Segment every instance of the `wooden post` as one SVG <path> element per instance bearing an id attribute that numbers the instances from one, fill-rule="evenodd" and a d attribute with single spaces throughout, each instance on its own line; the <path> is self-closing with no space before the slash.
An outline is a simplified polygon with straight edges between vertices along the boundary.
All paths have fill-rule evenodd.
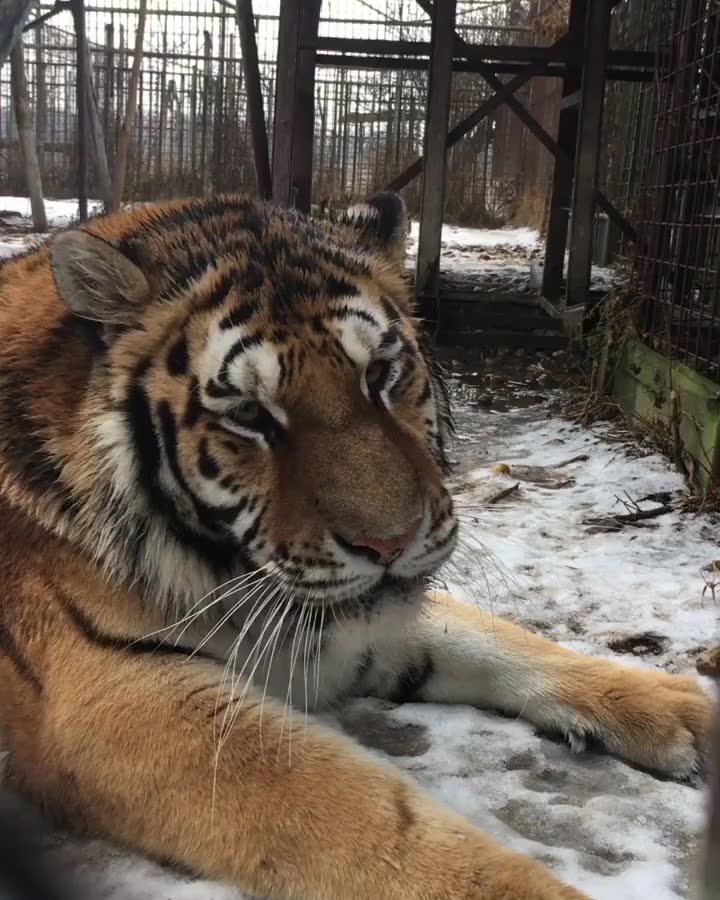
<path id="1" fill-rule="evenodd" d="M 555 162 L 548 218 L 542 288 L 542 294 L 548 301 L 561 305 L 564 301 L 563 287 L 565 252 L 567 245 L 570 206 L 572 197 L 573 171 L 578 130 L 578 105 L 571 100 L 577 95 L 581 85 L 581 70 L 579 66 L 569 67 L 563 80 L 561 107 L 558 121 L 557 142 L 566 159 L 556 158 Z M 568 34 L 574 47 L 583 45 L 588 0 L 571 0 L 569 13 Z"/>
<path id="2" fill-rule="evenodd" d="M 267 132 L 261 87 L 258 56 L 252 6 L 252 0 L 236 0 L 236 18 L 241 45 L 242 63 L 247 101 L 247 114 L 254 164 L 255 176 L 258 194 L 266 200 L 272 195 L 272 183 Z"/>
<path id="3" fill-rule="evenodd" d="M 450 108 L 456 0 L 435 0 L 433 8 L 428 100 L 426 118 L 424 158 L 423 188 L 416 275 L 416 292 L 419 302 L 421 315 L 437 323 L 439 287 L 439 270 L 441 246 L 441 234 L 444 204 L 448 125 Z"/>
<path id="4" fill-rule="evenodd" d="M 76 95 L 77 117 L 77 158 L 78 172 L 77 176 L 79 219 L 82 223 L 88 219 L 88 155 L 87 151 L 89 142 L 88 127 L 88 97 L 89 75 L 87 62 L 88 58 L 86 43 L 85 18 L 84 0 L 73 0 L 72 12 L 76 37 Z"/>
<path id="5" fill-rule="evenodd" d="M 317 37 L 320 13 L 320 0 L 281 0 L 279 32 L 275 120 L 273 140 L 273 199 L 278 203 L 295 206 L 305 211 L 310 211 L 312 187 L 312 167 L 314 136 L 314 98 L 316 53 L 312 46 Z"/>
<path id="6" fill-rule="evenodd" d="M 278 47 L 272 165 L 272 198 L 276 203 L 291 205 L 293 197 L 292 184 L 292 155 L 295 120 L 296 83 L 298 75 L 298 65 L 300 14 L 300 0 L 281 0 L 278 40 Z"/>
<path id="7" fill-rule="evenodd" d="M 44 205 L 41 174 L 34 141 L 32 117 L 29 104 L 22 37 L 20 38 L 11 54 L 11 69 L 12 91 L 18 135 L 22 153 L 27 188 L 30 198 L 34 229 L 43 232 L 49 230 Z"/>
<path id="8" fill-rule="evenodd" d="M 605 75 L 610 36 L 611 0 L 594 0 L 589 4 L 585 34 L 582 80 L 580 92 L 580 113 L 571 217 L 571 227 L 566 297 L 567 305 L 587 304 L 590 283 L 596 196 L 598 187 L 600 145 L 605 88 Z"/>

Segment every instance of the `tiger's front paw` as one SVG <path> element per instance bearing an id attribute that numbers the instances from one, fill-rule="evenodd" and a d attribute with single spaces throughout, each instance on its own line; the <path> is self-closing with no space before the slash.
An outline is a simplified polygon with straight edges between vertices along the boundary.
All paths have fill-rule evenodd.
<path id="1" fill-rule="evenodd" d="M 584 733 L 581 725 L 577 734 L 572 727 L 568 735 L 571 745 L 582 745 L 585 737 L 598 737 L 608 750 L 644 767 L 678 779 L 688 779 L 704 772 L 709 755 L 710 736 L 715 707 L 697 680 L 692 677 L 672 675 L 656 671 L 638 670 L 609 664 L 609 669 L 600 671 L 591 703 L 590 721 Z"/>

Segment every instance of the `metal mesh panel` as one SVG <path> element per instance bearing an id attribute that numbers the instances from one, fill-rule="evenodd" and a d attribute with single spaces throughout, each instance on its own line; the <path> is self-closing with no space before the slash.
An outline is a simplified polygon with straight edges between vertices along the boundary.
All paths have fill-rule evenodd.
<path id="1" fill-rule="evenodd" d="M 255 190 L 246 114 L 246 100 L 233 0 L 149 0 L 138 111 L 132 138 L 127 191 L 130 200 L 219 190 Z M 318 204 L 331 205 L 364 196 L 386 184 L 423 153 L 427 72 L 411 68 L 391 70 L 318 66 L 316 74 L 315 146 L 313 196 Z M 66 11 L 25 35 L 27 73 L 45 191 L 50 197 L 76 194 L 76 65 L 72 16 Z M 482 123 L 449 153 L 448 217 L 482 225 L 507 215 L 519 191 L 528 156 L 526 138 L 513 117 L 500 110 L 494 118 Z M 88 0 L 86 16 L 94 85 L 112 171 L 133 60 L 138 0 Z M 323 0 L 320 36 L 429 42 L 430 20 L 414 0 Z M 517 0 L 459 3 L 458 31 L 467 41 L 534 43 L 530 8 Z M 261 79 L 268 129 L 272 138 L 279 0 L 254 0 Z M 25 185 L 10 96 L 9 67 L 0 69 L 0 192 L 24 193 Z M 457 72 L 453 85 L 452 125 L 476 108 L 491 92 L 481 77 Z M 412 213 L 419 210 L 421 179 L 416 179 L 403 192 Z M 39 0 L 37 13 L 50 11 L 54 0 Z"/>
<path id="2" fill-rule="evenodd" d="M 652 109 L 646 142 L 637 142 L 647 171 L 640 198 L 640 232 L 642 240 L 638 249 L 637 286 L 644 301 L 644 326 L 648 340 L 654 347 L 711 376 L 720 375 L 720 320 L 718 302 L 720 267 L 720 213 L 717 187 L 720 164 L 720 6 L 716 0 L 668 0 L 661 7 L 655 31 L 659 44 L 660 75 L 653 86 Z"/>

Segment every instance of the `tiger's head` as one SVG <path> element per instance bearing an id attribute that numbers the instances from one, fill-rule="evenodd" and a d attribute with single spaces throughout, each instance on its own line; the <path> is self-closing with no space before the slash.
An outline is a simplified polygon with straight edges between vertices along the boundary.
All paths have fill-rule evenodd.
<path id="1" fill-rule="evenodd" d="M 151 205 L 60 234 L 49 248 L 56 291 L 79 327 L 96 329 L 97 342 L 88 376 L 83 423 L 77 435 L 77 462 L 67 461 L 66 478 L 92 481 L 95 500 L 84 531 L 115 570 L 144 582 L 147 590 L 188 601 L 229 577 L 260 569 L 304 601 L 326 604 L 371 598 L 387 583 L 411 584 L 436 569 L 451 553 L 458 525 L 444 483 L 448 413 L 446 392 L 422 350 L 405 271 L 406 216 L 398 196 L 384 193 L 350 209 L 333 223 L 323 223 L 237 195 Z"/>

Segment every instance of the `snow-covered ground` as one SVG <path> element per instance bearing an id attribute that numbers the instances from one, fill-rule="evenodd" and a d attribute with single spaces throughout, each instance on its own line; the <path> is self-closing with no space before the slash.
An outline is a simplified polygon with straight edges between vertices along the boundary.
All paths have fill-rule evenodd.
<path id="1" fill-rule="evenodd" d="M 584 430 L 550 414 L 546 401 L 497 413 L 460 400 L 458 458 L 455 488 L 464 534 L 461 548 L 444 575 L 454 595 L 510 618 L 581 651 L 613 658 L 628 664 L 659 666 L 674 672 L 694 671 L 694 658 L 716 635 L 718 609 L 702 595 L 701 567 L 718 556 L 716 517 L 671 512 L 636 527 L 605 533 L 592 520 L 622 510 L 615 497 L 655 495 L 674 503 L 683 496 L 682 480 L 659 455 L 640 455 L 632 444 L 622 445 L 605 425 Z M 528 724 L 470 708 L 412 704 L 403 706 L 373 700 L 352 702 L 329 720 L 402 768 L 431 792 L 506 844 L 540 859 L 596 900 L 680 900 L 688 896 L 698 834 L 703 822 L 704 790 L 657 779 L 612 758 L 590 752 L 574 757 L 566 747 L 538 734 Z M 242 895 L 227 885 L 189 880 L 149 862 L 100 843 L 54 837 L 48 851 L 54 862 L 95 900 L 240 900 Z M 491 506 L 487 499 L 519 481 L 519 490 Z M 495 474 L 495 463 L 506 463 L 510 474 Z"/>
<path id="2" fill-rule="evenodd" d="M 481 408 L 458 384 L 458 468 L 454 484 L 464 535 L 461 548 L 445 574 L 448 587 L 457 597 L 513 619 L 581 651 L 614 658 L 630 664 L 661 666 L 669 671 L 694 671 L 694 657 L 717 637 L 717 610 L 708 594 L 703 601 L 701 568 L 718 556 L 718 518 L 674 511 L 635 527 L 610 532 L 599 529 L 593 518 L 622 510 L 616 498 L 659 496 L 674 502 L 683 496 L 683 482 L 661 456 L 639 454 L 633 444 L 620 444 L 607 425 L 585 430 L 556 417 L 538 397 L 528 406 L 521 387 L 502 412 Z M 471 708 L 424 705 L 399 706 L 365 699 L 347 705 L 332 721 L 414 776 L 425 787 L 507 845 L 540 858 L 596 900 L 685 900 L 696 852 L 696 836 L 703 823 L 703 790 L 660 780 L 609 757 L 588 753 L 573 757 L 567 748 L 534 732 L 530 725 Z M 94 900 L 237 900 L 243 896 L 230 886 L 188 879 L 156 864 L 100 843 L 54 834 L 43 845 L 47 857 Z M 467 234 L 468 229 L 447 229 L 447 247 L 493 249 L 495 238 Z M 512 237 L 506 244 L 531 248 L 531 232 L 493 232 Z M 487 499 L 519 481 L 519 489 L 500 502 L 489 506 Z M 492 467 L 500 461 L 510 468 L 509 474 L 497 474 Z"/>
<path id="3" fill-rule="evenodd" d="M 31 206 L 28 198 L 8 195 L 0 195 L 0 260 L 15 255 L 43 242 L 47 238 L 47 234 L 27 233 L 31 223 Z M 78 200 L 59 200 L 45 199 L 45 208 L 48 224 L 51 229 L 64 227 L 79 220 Z M 92 213 L 100 210 L 101 203 L 90 200 L 88 210 Z"/>
<path id="4" fill-rule="evenodd" d="M 463 282 L 455 285 L 467 290 L 486 291 L 503 290 L 522 293 L 531 291 L 531 263 L 541 267 L 544 247 L 537 230 L 523 227 L 490 229 L 457 226 L 445 224 L 442 229 L 441 274 L 449 283 Z M 593 266 L 591 273 L 591 290 L 601 292 L 608 292 L 620 282 L 619 275 L 610 267 Z M 407 257 L 409 267 L 414 268 L 417 255 L 419 223 L 413 220 L 410 228 Z"/>

